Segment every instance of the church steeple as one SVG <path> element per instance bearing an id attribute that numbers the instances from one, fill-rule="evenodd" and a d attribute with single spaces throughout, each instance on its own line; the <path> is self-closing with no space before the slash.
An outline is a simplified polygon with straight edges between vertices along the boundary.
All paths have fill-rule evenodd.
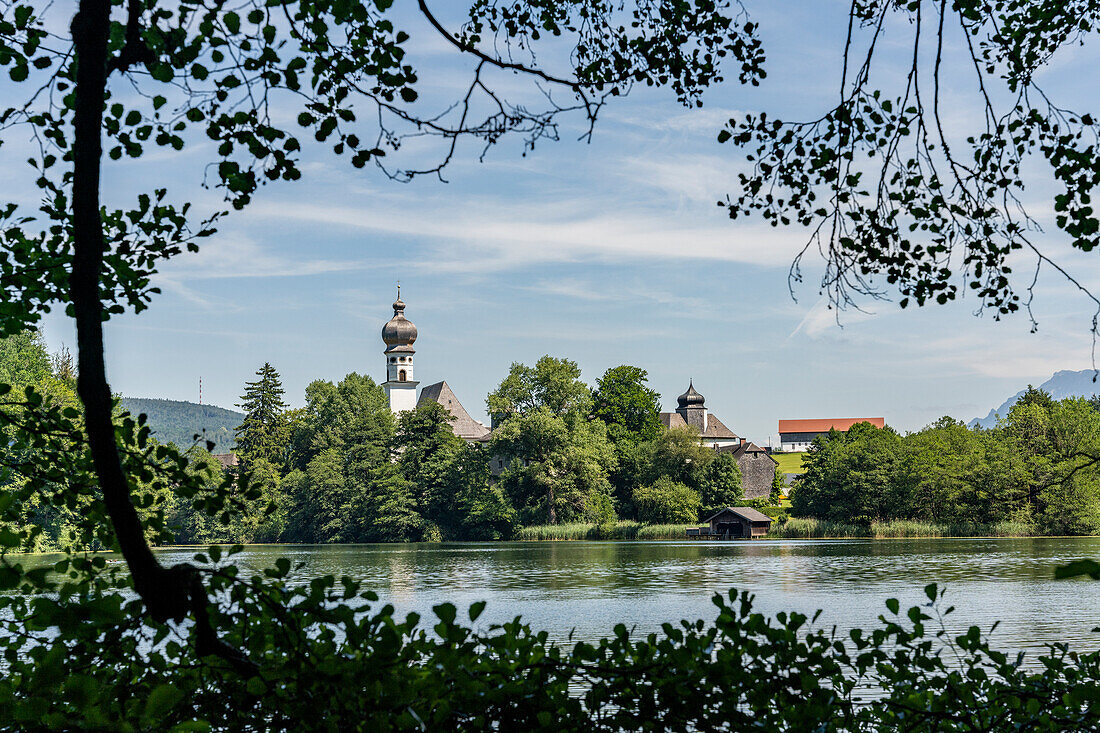
<path id="1" fill-rule="evenodd" d="M 406 306 L 400 295 L 400 285 L 398 285 L 397 298 L 393 304 L 393 316 L 382 328 L 382 339 L 386 346 L 385 353 L 387 372 L 387 381 L 382 385 L 386 392 L 391 410 L 396 413 L 416 408 L 416 389 L 418 382 L 414 380 L 413 357 L 415 350 L 412 345 L 416 340 L 418 333 L 414 324 L 405 317 L 404 312 Z"/>
<path id="2" fill-rule="evenodd" d="M 678 406 L 676 412 L 682 416 L 687 424 L 698 429 L 700 433 L 706 432 L 708 424 L 708 413 L 703 395 L 696 391 L 693 385 L 693 381 L 689 381 L 689 387 L 686 392 L 678 397 Z"/>

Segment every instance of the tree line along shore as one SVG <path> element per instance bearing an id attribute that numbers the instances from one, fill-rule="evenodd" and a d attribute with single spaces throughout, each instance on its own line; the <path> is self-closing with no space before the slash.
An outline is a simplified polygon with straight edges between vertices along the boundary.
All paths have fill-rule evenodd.
<path id="1" fill-rule="evenodd" d="M 703 446 L 690 430 L 664 428 L 659 421 L 660 396 L 647 386 L 645 370 L 627 365 L 609 369 L 589 388 L 574 361 L 545 356 L 531 367 L 516 363 L 486 400 L 497 427 L 488 441 L 468 443 L 453 435 L 448 411 L 436 402 L 394 416 L 381 387 L 369 377 L 352 373 L 336 383 L 318 379 L 306 388 L 304 408 L 288 409 L 278 372 L 267 363 L 245 387 L 240 404 L 246 417 L 236 431 L 237 465 L 228 468 L 200 443 L 187 448 L 188 471 L 217 488 L 228 470 L 249 476 L 236 491 L 234 510 L 211 514 L 166 487 L 136 485 L 140 512 L 162 509 L 177 543 L 335 543 L 488 540 L 678 539 L 716 509 L 741 504 L 754 506 L 772 517 L 771 538 L 1086 535 L 1100 530 L 1100 399 L 1057 399 L 1031 388 L 994 429 L 972 429 L 948 417 L 910 435 L 865 424 L 819 437 L 801 460 L 804 472 L 782 501 L 778 478 L 769 499 L 745 501 L 736 459 Z M 50 356 L 39 335 L 30 332 L 0 341 L 0 379 L 20 389 L 33 385 L 50 401 L 79 410 L 73 389 L 75 370 L 66 354 Z M 35 550 L 62 548 L 73 507 L 26 506 L 25 520 L 42 528 Z"/>

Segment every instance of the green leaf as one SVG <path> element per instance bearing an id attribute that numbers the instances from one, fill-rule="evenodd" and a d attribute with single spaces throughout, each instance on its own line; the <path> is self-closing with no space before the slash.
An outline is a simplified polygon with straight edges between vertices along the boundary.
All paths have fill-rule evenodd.
<path id="1" fill-rule="evenodd" d="M 153 79 L 165 83 L 170 82 L 174 75 L 174 71 L 170 65 L 163 63 L 155 63 L 150 69 L 150 73 Z"/>
<path id="2" fill-rule="evenodd" d="M 938 588 L 936 583 L 931 583 L 925 587 L 925 593 L 928 598 L 930 602 L 934 602 L 937 598 L 938 592 Z"/>
<path id="3" fill-rule="evenodd" d="M 900 606 L 899 601 L 895 598 L 891 598 L 886 600 L 885 604 L 890 611 L 894 614 L 898 614 Z"/>
<path id="4" fill-rule="evenodd" d="M 475 622 L 482 613 L 486 606 L 486 601 L 479 601 L 472 604 L 469 609 L 469 617 L 471 622 Z"/>
<path id="5" fill-rule="evenodd" d="M 453 624 L 456 618 L 456 607 L 450 603 L 444 603 L 434 606 L 433 605 L 433 610 L 438 618 L 446 624 Z"/>
<path id="6" fill-rule="evenodd" d="M 175 686 L 168 684 L 163 684 L 154 688 L 147 696 L 143 715 L 148 720 L 157 720 L 168 714 L 183 698 L 183 693 Z"/>

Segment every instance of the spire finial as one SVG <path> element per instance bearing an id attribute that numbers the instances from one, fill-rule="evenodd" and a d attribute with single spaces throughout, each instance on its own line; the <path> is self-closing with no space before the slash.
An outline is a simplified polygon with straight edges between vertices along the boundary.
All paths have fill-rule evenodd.
<path id="1" fill-rule="evenodd" d="M 398 279 L 397 284 L 397 299 L 400 300 L 400 291 L 401 285 L 400 287 L 400 282 Z"/>

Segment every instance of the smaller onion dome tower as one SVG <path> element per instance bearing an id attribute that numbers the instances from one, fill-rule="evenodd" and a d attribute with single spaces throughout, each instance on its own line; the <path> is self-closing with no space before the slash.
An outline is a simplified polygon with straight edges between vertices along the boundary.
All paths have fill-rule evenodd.
<path id="1" fill-rule="evenodd" d="M 708 420 L 704 397 L 696 391 L 693 385 L 693 381 L 689 380 L 689 387 L 685 393 L 679 396 L 677 401 L 678 405 L 676 412 L 682 416 L 687 424 L 698 429 L 701 434 L 706 432 Z"/>
<path id="2" fill-rule="evenodd" d="M 394 316 L 382 327 L 382 339 L 386 346 L 385 352 L 387 381 L 382 385 L 386 393 L 391 411 L 395 413 L 415 409 L 417 398 L 416 390 L 419 383 L 414 380 L 413 357 L 415 350 L 412 346 L 418 335 L 415 325 L 404 316 L 405 305 L 400 296 L 400 286 L 398 285 L 397 298 L 393 304 Z"/>

